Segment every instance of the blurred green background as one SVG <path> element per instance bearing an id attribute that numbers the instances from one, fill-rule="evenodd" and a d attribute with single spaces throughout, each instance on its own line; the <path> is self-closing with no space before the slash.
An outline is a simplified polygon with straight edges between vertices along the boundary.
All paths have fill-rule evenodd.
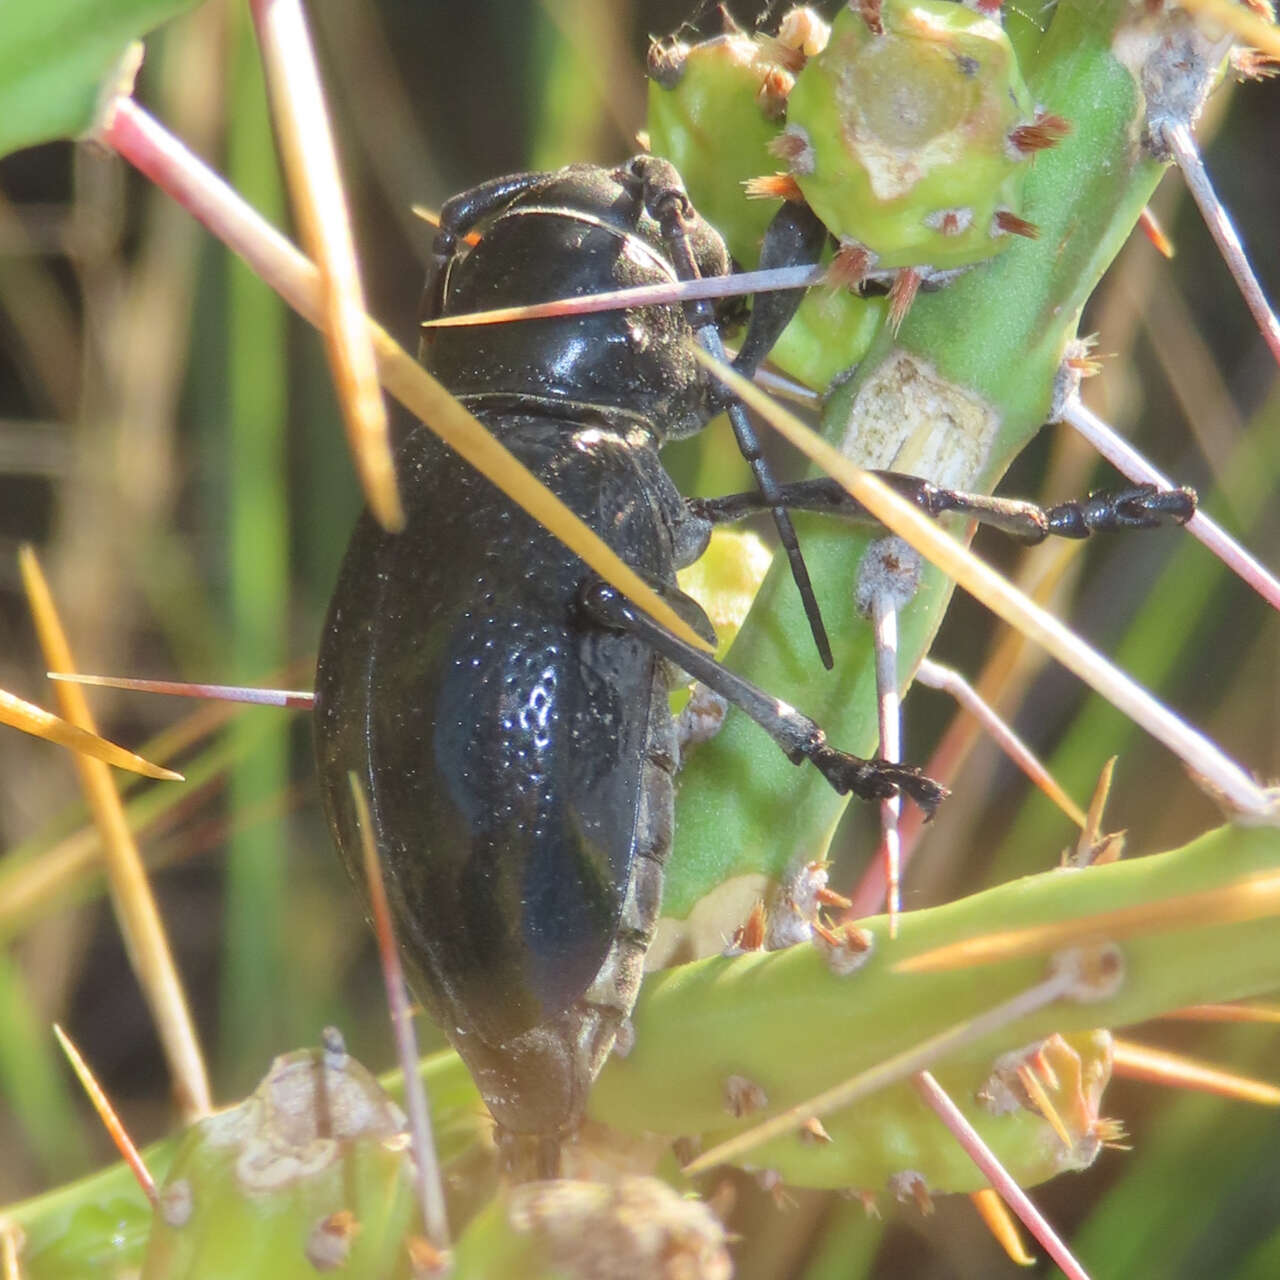
<path id="1" fill-rule="evenodd" d="M 51 575 L 82 670 L 305 687 L 327 596 L 358 502 L 320 343 L 175 207 L 102 152 L 53 143 L 0 161 L 0 686 L 50 705 L 16 572 L 16 545 L 35 542 Z M 628 156 L 643 125 L 646 40 L 692 17 L 714 25 L 709 5 L 588 0 L 476 0 L 472 3 L 316 0 L 310 6 L 346 170 L 370 308 L 410 348 L 429 228 L 409 211 L 502 171 Z M 143 841 L 210 1056 L 218 1098 L 231 1100 L 253 1084 L 273 1054 L 314 1040 L 325 1023 L 340 1024 L 354 1053 L 376 1068 L 392 1059 L 371 951 L 317 809 L 305 718 L 265 711 L 238 718 L 230 736 L 186 753 L 183 767 L 203 779 L 153 818 Z M 65 1024 L 142 1140 L 164 1133 L 171 1119 L 163 1061 L 98 884 L 90 873 L 21 903 L 12 891 L 65 848 L 82 821 L 71 767 L 58 750 L 2 731 L 0 750 L 0 916 L 7 945 L 0 974 L 0 1204 L 107 1159 L 107 1144 L 53 1051 L 48 1022 Z M 1139 236 L 1127 248 L 1085 316 L 1105 366 L 1086 394 L 1170 475 L 1199 487 L 1210 512 L 1275 567 L 1280 540 L 1280 411 L 1275 368 L 1174 174 L 1156 204 L 1179 252 L 1168 264 Z M 1280 1129 L 1269 1114 L 1117 1084 L 1107 1106 L 1133 1133 L 1134 1153 L 1105 1153 L 1094 1170 L 1042 1189 L 1038 1199 L 1102 1276 L 1280 1275 Z M 1169 534 L 1092 546 L 1074 562 L 1056 609 L 1261 776 L 1280 774 L 1277 619 L 1188 539 Z M 211 0 L 151 38 L 138 96 L 276 222 L 288 225 L 244 8 Z M 1030 662 L 1015 683 L 1010 714 L 1081 801 L 1104 755 L 1122 753 L 1108 826 L 1128 828 L 1133 854 L 1178 845 L 1215 821 L 1212 806 L 1183 780 L 1179 767 L 1061 672 Z M 1043 866 L 1071 833 L 988 746 L 976 752 L 912 872 L 905 905 L 920 905 Z M 1280 95 L 1266 83 L 1218 95 L 1205 126 L 1209 163 L 1272 298 L 1280 294 L 1279 177 Z M 744 1178 L 734 1227 L 756 1224 L 738 1259 L 746 1276 L 860 1274 L 847 1247 L 829 1243 L 855 1208 L 802 1192 L 790 1212 L 775 1212 Z M 963 1200 L 929 1218 L 897 1214 L 871 1274 L 949 1277 L 1012 1273 Z M 1055 501 L 1108 480 L 1059 428 L 1022 456 L 1002 488 Z M 1224 1033 L 1170 1023 L 1142 1038 L 1280 1077 L 1275 1036 L 1259 1027 Z M 94 700 L 109 735 L 136 746 L 190 713 L 185 703 L 102 693 Z M 979 607 L 958 598 L 934 654 L 974 675 L 1002 633 Z M 909 703 L 909 753 L 921 762 L 953 713 L 937 695 L 919 692 Z M 852 814 L 837 844 L 853 864 L 871 847 L 867 814 Z M 1013 568 L 1020 553 L 984 540 L 983 553 Z M 685 454 L 672 467 L 687 479 L 698 460 Z"/>

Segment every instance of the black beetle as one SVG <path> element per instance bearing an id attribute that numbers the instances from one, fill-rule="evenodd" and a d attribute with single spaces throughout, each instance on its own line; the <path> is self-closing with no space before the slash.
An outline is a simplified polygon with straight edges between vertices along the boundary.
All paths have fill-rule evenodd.
<path id="1" fill-rule="evenodd" d="M 930 810 L 944 792 L 914 769 L 836 752 L 816 726 L 651 623 L 423 427 L 416 429 L 397 455 L 408 527 L 392 536 L 363 516 L 346 555 L 320 646 L 316 690 L 317 753 L 324 805 L 340 850 L 358 885 L 363 881 L 349 774 L 364 786 L 400 941 L 420 995 L 470 1069 L 495 1118 L 508 1167 L 523 1177 L 556 1173 L 560 1142 L 581 1120 L 588 1091 L 633 1004 L 661 899 L 662 867 L 670 846 L 677 745 L 666 697 L 677 667 L 705 681 L 759 721 L 797 763 L 810 759 L 839 790 L 874 798 L 902 790 Z M 685 503 L 658 460 L 662 443 L 700 430 L 722 403 L 691 353 L 709 311 L 702 310 L 674 305 L 427 333 L 421 357 L 441 381 L 709 640 L 714 634 L 701 608 L 677 589 L 675 571 L 703 553 L 712 521 L 783 503 L 849 512 L 851 504 L 819 481 L 753 497 Z M 674 168 L 645 156 L 613 171 L 584 166 L 494 180 L 445 204 L 425 296 L 428 315 L 452 314 L 728 271 L 722 239 L 692 211 Z M 973 500 L 906 479 L 899 483 L 929 509 L 972 509 L 1027 536 L 1044 536 L 1025 505 Z M 737 365 L 750 372 L 788 320 L 798 294 L 757 302 Z M 824 232 L 783 212 L 769 254 L 816 259 Z"/>
<path id="2" fill-rule="evenodd" d="M 360 865 L 348 773 L 364 784 L 400 939 L 422 997 L 472 1071 L 518 1169 L 552 1173 L 559 1141 L 582 1116 L 586 1094 L 635 998 L 661 895 L 662 865 L 670 845 L 677 746 L 667 700 L 673 669 L 575 556 L 422 428 L 410 434 L 397 459 L 409 523 L 403 534 L 387 536 L 366 515 L 355 530 L 334 596 L 319 653 L 316 690 L 317 751 L 325 809 L 347 863 Z M 702 610 L 676 588 L 676 570 L 702 554 L 710 525 L 692 516 L 657 458 L 662 442 L 700 430 L 717 407 L 706 376 L 692 357 L 693 331 L 680 305 L 490 328 L 434 334 L 424 344 L 424 362 L 533 470 L 711 640 L 714 634 Z M 723 274 L 729 265 L 720 236 L 692 212 L 671 166 L 644 157 L 614 172 L 588 167 L 503 179 L 456 198 L 443 209 L 436 265 L 427 286 L 428 312 L 459 311 L 678 278 L 653 210 L 659 200 L 672 201 L 699 274 Z M 768 726 L 845 788 L 880 796 L 905 783 L 928 805 L 940 791 L 911 768 L 875 764 L 831 750 L 810 721 Z M 462 240 L 474 227 L 483 235 L 468 252 Z"/>

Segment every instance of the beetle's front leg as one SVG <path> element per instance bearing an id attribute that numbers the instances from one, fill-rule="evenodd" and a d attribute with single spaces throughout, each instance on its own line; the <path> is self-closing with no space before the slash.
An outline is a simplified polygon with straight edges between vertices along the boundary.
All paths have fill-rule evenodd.
<path id="1" fill-rule="evenodd" d="M 794 763 L 810 760 L 839 794 L 851 793 L 870 801 L 902 793 L 909 797 L 930 817 L 948 790 L 915 767 L 875 758 L 867 759 L 833 748 L 817 723 L 716 662 L 713 657 L 690 646 L 634 607 L 617 589 L 597 578 L 586 579 L 578 596 L 585 616 L 600 626 L 636 635 L 662 655 L 735 705 L 769 733 Z"/>
<path id="2" fill-rule="evenodd" d="M 757 435 L 741 402 L 734 397 L 713 398 L 713 404 L 726 410 L 742 456 L 750 465 L 763 501 L 771 512 L 822 661 L 829 670 L 834 665 L 830 645 L 795 530 L 785 506 L 775 500 L 779 488 L 767 463 Z M 645 156 L 631 161 L 631 169 L 643 184 L 645 205 L 662 229 L 663 239 L 680 280 L 694 280 L 699 274 L 695 242 L 705 225 L 696 213 L 674 167 L 660 158 Z M 768 323 L 750 326 L 744 347 L 749 348 L 746 364 L 741 353 L 735 363 L 749 374 L 777 340 L 800 302 L 800 293 L 789 293 L 760 305 Z M 716 360 L 727 360 L 713 309 L 707 298 L 686 303 L 686 313 L 700 345 Z M 809 213 L 810 222 L 799 216 L 786 251 L 796 250 L 798 243 L 816 240 L 812 247 L 815 261 L 826 233 Z M 791 225 L 781 214 L 774 222 Z"/>

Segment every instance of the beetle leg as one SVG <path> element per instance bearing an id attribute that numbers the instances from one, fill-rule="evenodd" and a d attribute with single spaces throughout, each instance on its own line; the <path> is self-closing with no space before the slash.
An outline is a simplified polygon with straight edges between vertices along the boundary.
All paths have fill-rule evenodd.
<path id="1" fill-rule="evenodd" d="M 1031 545 L 1051 536 L 1083 538 L 1095 533 L 1183 524 L 1195 514 L 1198 496 L 1191 488 L 1162 489 L 1148 483 L 1095 492 L 1086 498 L 1042 508 L 1030 502 L 951 490 L 917 477 L 875 470 L 874 475 L 932 517 L 951 511 L 962 514 Z M 870 525 L 879 523 L 833 479 L 823 478 L 779 486 L 776 499 L 790 509 L 826 514 Z M 689 499 L 690 516 L 711 524 L 734 521 L 766 509 L 766 504 L 757 493 L 747 492 L 715 498 Z"/>
<path id="2" fill-rule="evenodd" d="M 676 637 L 636 609 L 617 590 L 601 579 L 586 579 L 580 592 L 580 603 L 589 617 L 599 625 L 633 634 L 745 712 L 771 736 L 794 763 L 810 760 L 839 794 L 851 793 L 872 801 L 904 792 L 930 817 L 948 790 L 914 767 L 877 759 L 867 759 L 831 748 L 823 731 L 815 722 Z"/>
<path id="3" fill-rule="evenodd" d="M 765 232 L 757 270 L 767 270 L 781 267 L 817 264 L 829 233 L 807 204 L 784 202 Z M 753 298 L 751 316 L 732 367 L 750 379 L 780 338 L 801 303 L 805 290 L 797 289 L 759 294 Z M 718 384 L 716 394 L 724 394 L 724 388 Z"/>
<path id="4" fill-rule="evenodd" d="M 766 461 L 759 440 L 741 402 L 733 398 L 724 403 L 741 453 L 751 468 L 765 506 L 770 509 L 822 661 L 827 670 L 834 666 L 830 644 L 792 522 L 784 505 L 775 500 L 779 488 Z M 632 164 L 633 171 L 643 180 L 645 205 L 660 227 L 678 278 L 688 280 L 700 278 L 697 263 L 690 242 L 690 230 L 697 217 L 679 176 L 669 163 L 652 157 L 639 157 Z M 707 298 L 685 303 L 686 313 L 700 345 L 716 360 L 727 362 L 713 306 Z M 763 343 L 767 335 L 759 333 L 753 341 L 756 361 L 764 355 Z M 792 300 L 792 312 L 802 295 L 788 293 L 782 298 Z M 771 304 L 785 312 L 787 301 Z"/>

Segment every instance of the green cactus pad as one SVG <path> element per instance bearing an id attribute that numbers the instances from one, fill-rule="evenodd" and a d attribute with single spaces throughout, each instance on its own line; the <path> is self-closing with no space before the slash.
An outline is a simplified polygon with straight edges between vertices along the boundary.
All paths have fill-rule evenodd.
<path id="1" fill-rule="evenodd" d="M 997 211 L 1021 212 L 1022 186 L 1028 163 L 1008 141 L 1011 130 L 1034 119 L 1034 104 L 1021 75 L 1013 49 L 1000 25 L 957 4 L 930 0 L 885 0 L 882 34 L 873 34 L 861 15 L 845 7 L 834 21 L 829 44 L 799 72 L 788 102 L 788 125 L 780 146 L 807 201 L 833 233 L 871 249 L 877 270 L 919 265 L 950 270 L 990 258 L 1012 238 L 994 225 Z"/>
<path id="2" fill-rule="evenodd" d="M 657 77 L 650 80 L 647 128 L 652 153 L 670 160 L 681 174 L 696 208 L 721 232 L 735 260 L 749 268 L 758 261 L 760 241 L 777 208 L 777 201 L 746 199 L 743 183 L 777 167 L 768 148 L 782 129 L 781 119 L 769 119 L 758 98 L 769 68 L 757 61 L 757 44 L 744 33 L 733 33 L 690 46 L 675 44 L 659 48 L 676 84 L 668 89 Z M 651 69 L 659 54 L 650 56 Z"/>
<path id="3" fill-rule="evenodd" d="M 655 45 L 651 55 L 647 128 L 652 153 L 670 160 L 680 172 L 696 208 L 721 232 L 735 260 L 747 270 L 756 267 L 762 238 L 778 207 L 778 200 L 747 197 L 746 183 L 779 167 L 770 148 L 782 130 L 782 118 L 772 118 L 762 100 L 762 87 L 772 75 L 781 86 L 791 83 L 791 76 L 769 60 L 768 46 L 742 32 L 733 32 L 690 46 L 675 41 Z M 857 364 L 881 325 L 886 305 L 882 298 L 864 299 L 847 291 L 810 293 L 769 358 L 776 367 L 815 390 L 825 390 L 836 376 Z"/>
<path id="4" fill-rule="evenodd" d="M 343 1052 L 306 1050 L 278 1057 L 259 1087 L 243 1104 L 194 1125 L 179 1147 L 161 1193 L 141 1280 L 244 1275 L 304 1278 L 332 1269 L 371 1278 L 410 1276 L 408 1240 L 418 1229 L 404 1116 L 367 1071 Z"/>

